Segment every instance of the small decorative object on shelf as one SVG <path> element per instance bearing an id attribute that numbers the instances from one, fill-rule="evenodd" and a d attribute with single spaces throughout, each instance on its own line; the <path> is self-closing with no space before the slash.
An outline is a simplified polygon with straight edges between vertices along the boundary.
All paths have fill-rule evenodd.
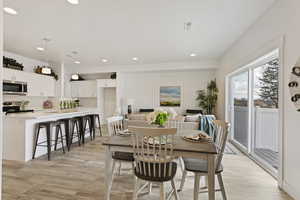
<path id="1" fill-rule="evenodd" d="M 133 99 L 127 99 L 128 110 L 128 114 L 131 114 L 133 111 L 133 105 L 135 104 L 135 100 Z"/>
<path id="2" fill-rule="evenodd" d="M 116 79 L 117 77 L 117 73 L 115 72 L 111 74 L 110 78 L 112 79 Z"/>
<path id="3" fill-rule="evenodd" d="M 72 74 L 71 76 L 71 80 L 69 81 L 80 81 L 85 80 L 78 74 Z"/>
<path id="4" fill-rule="evenodd" d="M 24 66 L 23 65 L 22 63 L 19 63 L 14 59 L 3 56 L 3 67 L 17 70 L 23 71 Z"/>
<path id="5" fill-rule="evenodd" d="M 50 67 L 46 66 L 38 66 L 34 68 L 34 72 L 38 74 L 46 75 L 51 76 L 55 78 L 55 80 L 58 80 L 58 76 Z"/>
<path id="6" fill-rule="evenodd" d="M 77 100 L 73 99 L 64 99 L 60 100 L 59 104 L 59 108 L 61 112 L 70 112 L 75 111 L 78 106 Z"/>
<path id="7" fill-rule="evenodd" d="M 43 102 L 43 108 L 46 109 L 52 109 L 53 108 L 53 104 L 51 100 L 47 100 Z"/>
<path id="8" fill-rule="evenodd" d="M 148 115 L 147 116 L 147 121 L 152 124 L 156 124 L 160 126 L 158 127 L 164 127 L 165 123 L 168 121 L 170 114 L 168 112 L 164 111 L 155 111 L 153 112 Z"/>

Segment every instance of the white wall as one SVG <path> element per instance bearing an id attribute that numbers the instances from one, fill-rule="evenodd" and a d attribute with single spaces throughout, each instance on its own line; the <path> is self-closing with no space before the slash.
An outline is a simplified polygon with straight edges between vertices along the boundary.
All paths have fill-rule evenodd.
<path id="1" fill-rule="evenodd" d="M 300 55 L 300 28 L 299 24 L 300 14 L 299 10 L 300 6 L 300 0 L 283 0 L 281 1 L 277 1 L 273 7 L 250 28 L 243 36 L 224 56 L 221 63 L 221 67 L 217 72 L 217 82 L 219 86 L 222 86 L 219 98 L 218 114 L 220 118 L 225 118 L 225 76 L 230 73 L 260 56 L 270 51 L 274 48 L 280 46 L 280 38 L 284 36 L 285 39 L 283 51 L 283 66 L 281 66 L 284 74 L 284 78 L 281 83 L 283 86 L 283 95 L 284 99 L 283 112 L 283 123 L 284 145 L 283 153 L 284 159 L 283 172 L 283 188 L 296 199 L 300 199 L 300 175 L 299 171 L 300 167 L 300 151 L 299 144 L 300 138 L 299 129 L 300 113 L 296 111 L 295 106 L 291 103 L 288 85 L 289 75 L 293 66 Z"/>
<path id="2" fill-rule="evenodd" d="M 175 71 L 131 72 L 124 72 L 118 73 L 117 80 L 117 99 L 120 103 L 121 100 L 122 109 L 126 109 L 126 105 L 124 108 L 124 104 L 126 104 L 126 99 L 135 99 L 135 108 L 154 108 L 159 107 L 159 94 L 160 86 L 181 86 L 181 97 L 182 95 L 181 107 L 176 109 L 182 112 L 186 109 L 198 108 L 196 100 L 197 90 L 204 89 L 206 88 L 208 81 L 215 79 L 215 70 L 197 70 Z"/>

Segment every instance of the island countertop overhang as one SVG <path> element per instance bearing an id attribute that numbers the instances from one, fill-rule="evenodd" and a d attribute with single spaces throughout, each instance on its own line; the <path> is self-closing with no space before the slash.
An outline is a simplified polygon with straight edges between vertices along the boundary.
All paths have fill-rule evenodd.
<path id="1" fill-rule="evenodd" d="M 100 110 L 96 108 L 78 108 L 77 110 L 69 111 L 57 111 L 59 110 L 40 111 L 29 113 L 18 113 L 5 115 L 5 118 L 10 119 L 8 118 L 13 118 L 27 120 L 36 120 L 55 119 L 66 118 L 76 116 L 94 114 L 99 114 L 100 112 Z"/>

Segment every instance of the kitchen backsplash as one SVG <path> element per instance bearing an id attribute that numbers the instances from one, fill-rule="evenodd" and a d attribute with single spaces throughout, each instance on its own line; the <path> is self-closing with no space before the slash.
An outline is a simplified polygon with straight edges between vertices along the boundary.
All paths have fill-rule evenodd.
<path id="1" fill-rule="evenodd" d="M 93 107 L 97 107 L 97 98 L 79 98 L 80 102 L 80 106 L 85 107 L 89 107 L 89 108 Z"/>
<path id="2" fill-rule="evenodd" d="M 44 101 L 49 100 L 53 102 L 53 106 L 56 107 L 57 105 L 58 100 L 56 98 L 52 97 L 53 98 L 43 97 L 33 97 L 23 96 L 9 95 L 5 95 L 4 94 L 3 99 L 4 102 L 9 101 L 29 101 L 29 103 L 26 108 L 26 109 L 30 109 L 39 110 L 43 109 L 43 103 Z"/>

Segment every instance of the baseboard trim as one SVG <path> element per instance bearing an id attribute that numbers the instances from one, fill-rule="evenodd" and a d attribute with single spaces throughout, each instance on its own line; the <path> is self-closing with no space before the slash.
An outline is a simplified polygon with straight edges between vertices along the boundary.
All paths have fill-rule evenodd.
<path id="1" fill-rule="evenodd" d="M 297 190 L 292 186 L 285 181 L 283 181 L 283 185 L 282 189 L 293 198 L 296 200 L 300 200 L 300 191 Z"/>

